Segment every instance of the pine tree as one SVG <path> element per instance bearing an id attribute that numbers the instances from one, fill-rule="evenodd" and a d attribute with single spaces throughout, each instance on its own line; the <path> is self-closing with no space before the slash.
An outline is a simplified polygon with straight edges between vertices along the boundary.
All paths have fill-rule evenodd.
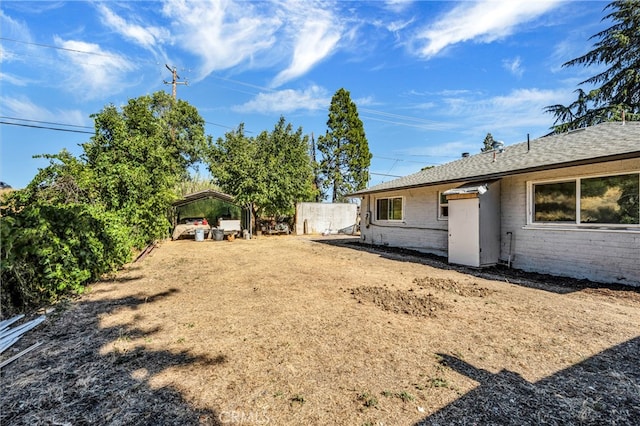
<path id="1" fill-rule="evenodd" d="M 493 144 L 494 146 L 495 141 L 491 133 L 487 133 L 483 143 L 483 148 L 481 148 L 481 152 L 487 152 L 493 149 Z"/>
<path id="2" fill-rule="evenodd" d="M 546 107 L 546 111 L 555 115 L 554 132 L 561 132 L 592 125 L 602 122 L 620 120 L 625 112 L 627 119 L 640 119 L 640 0 L 620 0 L 609 3 L 604 10 L 611 10 L 602 20 L 613 20 L 613 25 L 591 37 L 591 39 L 599 39 L 592 50 L 584 55 L 567 62 L 562 67 L 567 67 L 579 65 L 586 66 L 596 65 L 605 69 L 601 72 L 579 84 L 599 87 L 586 92 L 580 88 L 576 91 L 578 95 L 577 100 L 567 106 L 559 104 Z"/>
<path id="3" fill-rule="evenodd" d="M 345 195 L 353 191 L 363 189 L 367 186 L 369 179 L 369 168 L 372 156 L 369 149 L 363 125 L 358 115 L 356 104 L 351 100 L 349 91 L 342 88 L 333 95 L 329 111 L 329 117 L 327 123 L 328 129 L 325 135 L 318 138 L 318 149 L 321 153 L 320 172 L 323 177 L 323 188 L 332 190 L 332 202 L 341 202 L 345 200 Z"/>

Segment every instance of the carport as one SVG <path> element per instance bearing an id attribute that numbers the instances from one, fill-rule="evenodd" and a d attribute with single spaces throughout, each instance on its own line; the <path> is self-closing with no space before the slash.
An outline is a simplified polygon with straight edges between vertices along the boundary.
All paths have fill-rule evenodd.
<path id="1" fill-rule="evenodd" d="M 207 189 L 186 195 L 182 198 L 172 203 L 171 212 L 171 220 L 174 228 L 181 223 L 182 219 L 190 217 L 205 217 L 211 226 L 216 227 L 220 220 L 240 220 L 242 229 L 250 229 L 249 225 L 249 209 L 236 205 L 233 196 L 217 191 L 211 189 Z"/>

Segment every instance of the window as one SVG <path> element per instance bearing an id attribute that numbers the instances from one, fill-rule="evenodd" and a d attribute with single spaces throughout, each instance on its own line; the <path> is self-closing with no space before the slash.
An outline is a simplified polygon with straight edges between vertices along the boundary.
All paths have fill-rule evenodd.
<path id="1" fill-rule="evenodd" d="M 443 192 L 439 192 L 438 195 L 438 218 L 441 219 L 448 219 L 448 201 L 445 196 Z"/>
<path id="2" fill-rule="evenodd" d="M 534 185 L 534 222 L 575 222 L 576 218 L 576 185 L 574 180 L 570 182 L 564 182 L 541 184 Z"/>
<path id="3" fill-rule="evenodd" d="M 580 179 L 580 223 L 633 224 L 640 224 L 639 198 L 640 190 L 640 180 L 638 174 Z"/>
<path id="4" fill-rule="evenodd" d="M 540 183 L 533 183 L 532 188 L 533 210 L 532 216 L 533 222 L 588 224 L 631 225 L 640 225 L 640 172 L 620 175 L 578 178 L 567 181 Z"/>
<path id="5" fill-rule="evenodd" d="M 396 197 L 394 198 L 384 198 L 376 200 L 376 216 L 378 220 L 403 220 L 403 202 L 402 197 Z"/>

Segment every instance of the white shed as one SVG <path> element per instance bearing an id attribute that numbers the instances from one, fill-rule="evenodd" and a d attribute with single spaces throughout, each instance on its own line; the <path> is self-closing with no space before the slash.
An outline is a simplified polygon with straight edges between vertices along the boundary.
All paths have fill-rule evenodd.
<path id="1" fill-rule="evenodd" d="M 486 183 L 465 185 L 444 192 L 448 203 L 448 259 L 450 263 L 476 267 L 490 266 L 498 263 L 500 254 L 500 180 Z"/>

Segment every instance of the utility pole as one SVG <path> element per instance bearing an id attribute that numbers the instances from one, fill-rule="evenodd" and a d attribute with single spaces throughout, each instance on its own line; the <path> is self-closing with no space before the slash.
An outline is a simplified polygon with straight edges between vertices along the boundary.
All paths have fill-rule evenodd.
<path id="1" fill-rule="evenodd" d="M 317 166 L 316 157 L 316 146 L 315 141 L 314 134 L 312 131 L 311 138 L 311 147 L 310 151 L 313 171 L 314 175 L 313 184 L 318 192 L 316 196 L 316 202 L 322 201 L 321 184 L 319 176 L 319 171 Z"/>
<path id="2" fill-rule="evenodd" d="M 188 85 L 187 81 L 182 82 L 178 81 L 180 78 L 177 73 L 177 71 L 175 67 L 171 68 L 169 65 L 165 64 L 166 68 L 172 73 L 172 80 L 171 82 L 163 81 L 164 84 L 171 84 L 172 86 L 172 95 L 175 101 L 176 98 L 177 100 L 177 85 L 179 84 Z"/>

